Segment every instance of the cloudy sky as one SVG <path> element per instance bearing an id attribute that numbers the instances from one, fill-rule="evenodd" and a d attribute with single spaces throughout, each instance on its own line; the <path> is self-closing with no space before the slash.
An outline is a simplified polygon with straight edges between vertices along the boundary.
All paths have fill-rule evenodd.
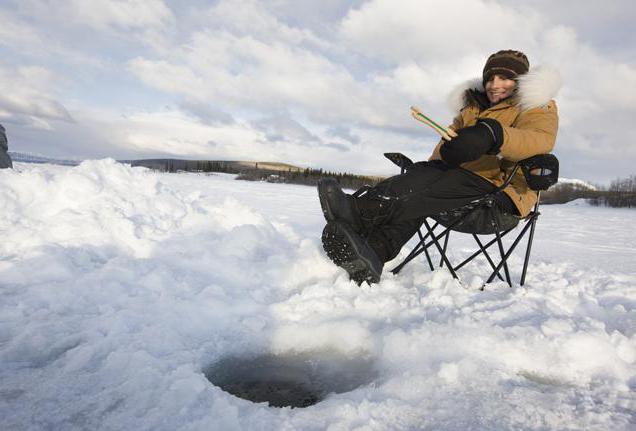
<path id="1" fill-rule="evenodd" d="M 447 104 L 448 94 L 460 83 L 479 76 L 487 55 L 500 49 L 520 49 L 528 55 L 531 65 L 552 64 L 560 70 L 564 84 L 557 98 L 561 122 L 555 153 L 560 157 L 562 176 L 602 183 L 636 173 L 636 31 L 636 4 L 632 1 L 568 1 L 536 0 L 520 2 L 485 0 L 351 0 L 206 0 L 0 0 L 0 121 L 8 130 L 11 151 L 30 152 L 54 157 L 97 158 L 167 157 L 281 161 L 303 166 L 370 174 L 389 174 L 394 171 L 381 153 L 400 150 L 416 159 L 426 159 L 437 141 L 435 134 L 409 117 L 409 105 L 417 105 L 443 123 L 449 123 L 453 115 Z"/>

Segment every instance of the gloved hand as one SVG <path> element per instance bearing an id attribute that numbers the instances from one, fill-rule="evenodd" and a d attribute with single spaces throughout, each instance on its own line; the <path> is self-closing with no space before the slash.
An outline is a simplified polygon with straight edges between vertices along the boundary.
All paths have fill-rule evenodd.
<path id="1" fill-rule="evenodd" d="M 476 125 L 463 128 L 457 131 L 457 136 L 449 141 L 443 143 L 440 149 L 441 158 L 449 165 L 455 167 L 463 163 L 476 160 L 485 154 L 497 154 L 503 142 L 503 131 L 501 126 L 497 120 L 491 119 L 479 119 Z"/>

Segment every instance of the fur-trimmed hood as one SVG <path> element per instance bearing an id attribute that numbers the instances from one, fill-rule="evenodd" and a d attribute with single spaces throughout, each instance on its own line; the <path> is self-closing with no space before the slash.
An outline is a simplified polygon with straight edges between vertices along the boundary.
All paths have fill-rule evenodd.
<path id="1" fill-rule="evenodd" d="M 516 105 L 523 111 L 545 105 L 557 95 L 562 83 L 560 74 L 557 69 L 551 66 L 544 65 L 532 68 L 529 72 L 518 77 L 518 87 L 512 103 Z M 469 90 L 476 90 L 483 93 L 485 91 L 481 78 L 476 78 L 465 82 L 454 89 L 449 96 L 448 103 L 453 112 L 457 112 L 469 104 L 471 100 Z"/>

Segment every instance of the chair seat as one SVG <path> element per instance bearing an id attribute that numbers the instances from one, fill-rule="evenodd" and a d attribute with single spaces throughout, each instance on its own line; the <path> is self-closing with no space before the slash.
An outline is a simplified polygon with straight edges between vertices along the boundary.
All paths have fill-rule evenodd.
<path id="1" fill-rule="evenodd" d="M 465 233 L 482 235 L 489 234 L 495 234 L 497 230 L 496 225 L 491 217 L 492 212 L 490 208 L 484 207 L 479 207 L 474 209 L 470 209 L 467 216 L 452 227 L 450 230 Z M 517 226 L 521 218 L 516 215 L 494 211 L 496 215 L 499 226 L 499 232 L 506 231 Z M 466 210 L 451 211 L 431 217 L 441 225 L 447 228 L 455 223 L 459 218 L 463 217 Z"/>

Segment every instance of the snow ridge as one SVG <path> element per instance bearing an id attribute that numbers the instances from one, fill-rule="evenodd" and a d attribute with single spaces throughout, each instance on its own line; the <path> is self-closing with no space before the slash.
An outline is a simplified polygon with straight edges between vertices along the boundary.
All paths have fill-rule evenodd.
<path id="1" fill-rule="evenodd" d="M 580 187 L 595 191 L 597 187 L 590 183 L 583 180 L 578 179 L 560 178 L 559 177 L 558 183 L 561 184 L 568 184 L 576 186 L 580 186 Z"/>

